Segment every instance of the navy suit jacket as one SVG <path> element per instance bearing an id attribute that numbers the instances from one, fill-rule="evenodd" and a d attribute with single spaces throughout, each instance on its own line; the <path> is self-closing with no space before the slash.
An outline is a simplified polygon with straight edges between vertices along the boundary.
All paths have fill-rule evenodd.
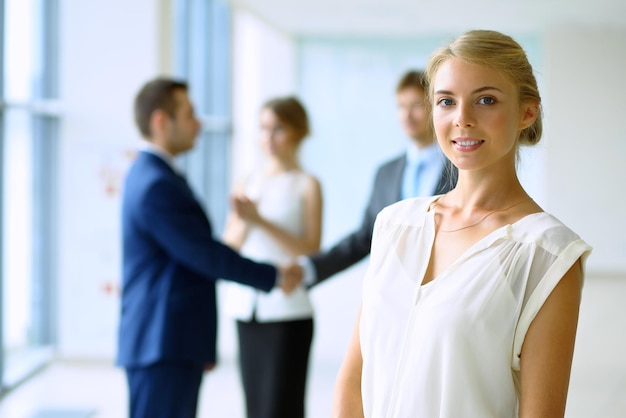
<path id="1" fill-rule="evenodd" d="M 316 271 L 316 282 L 311 285 L 320 283 L 335 274 L 353 265 L 369 255 L 370 251 L 374 224 L 377 214 L 385 207 L 401 200 L 401 194 L 403 175 L 406 164 L 406 154 L 402 154 L 379 167 L 377 171 L 369 202 L 359 228 L 341 240 L 329 250 L 315 254 L 310 257 Z M 456 181 L 457 170 L 447 162 L 441 174 L 438 184 L 433 191 L 433 195 L 443 194 L 453 188 Z"/>
<path id="2" fill-rule="evenodd" d="M 123 261 L 123 281 L 117 364 L 126 368 L 143 367 L 162 361 L 201 366 L 216 361 L 217 310 L 216 305 L 216 279 L 222 278 L 253 286 L 265 291 L 271 290 L 275 284 L 277 273 L 275 266 L 260 264 L 241 257 L 232 249 L 214 239 L 209 220 L 184 179 L 173 171 L 170 165 L 161 158 L 149 152 L 139 152 L 127 175 L 124 187 L 122 209 Z"/>

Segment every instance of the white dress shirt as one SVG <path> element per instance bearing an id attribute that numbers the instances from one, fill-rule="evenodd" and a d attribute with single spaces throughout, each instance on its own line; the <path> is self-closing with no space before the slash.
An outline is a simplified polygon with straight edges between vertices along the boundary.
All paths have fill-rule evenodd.
<path id="1" fill-rule="evenodd" d="M 434 194 L 441 177 L 445 162 L 445 158 L 439 146 L 436 142 L 424 148 L 419 148 L 412 141 L 407 149 L 407 163 L 403 174 L 402 185 L 402 199 L 421 196 L 430 196 Z M 417 164 L 421 164 L 420 174 L 417 179 L 415 173 Z"/>

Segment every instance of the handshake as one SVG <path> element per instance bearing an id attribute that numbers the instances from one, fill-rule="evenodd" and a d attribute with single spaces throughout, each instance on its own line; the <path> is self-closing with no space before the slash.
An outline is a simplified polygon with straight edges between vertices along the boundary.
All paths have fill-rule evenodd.
<path id="1" fill-rule="evenodd" d="M 277 267 L 278 273 L 278 279 L 277 286 L 280 287 L 285 294 L 289 294 L 294 291 L 297 287 L 301 285 L 304 276 L 302 267 L 296 263 L 290 265 Z"/>

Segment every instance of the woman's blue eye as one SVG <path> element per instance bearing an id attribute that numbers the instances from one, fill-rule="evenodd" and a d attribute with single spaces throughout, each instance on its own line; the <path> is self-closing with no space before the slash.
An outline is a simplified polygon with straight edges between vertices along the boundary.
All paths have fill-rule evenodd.
<path id="1" fill-rule="evenodd" d="M 454 102 L 450 99 L 442 98 L 444 99 L 440 99 L 438 103 L 439 105 L 448 106 L 452 105 L 453 103 Z"/>
<path id="2" fill-rule="evenodd" d="M 482 97 L 484 98 L 480 98 L 479 101 L 480 104 L 488 105 L 493 104 L 495 103 L 495 99 L 491 97 Z"/>

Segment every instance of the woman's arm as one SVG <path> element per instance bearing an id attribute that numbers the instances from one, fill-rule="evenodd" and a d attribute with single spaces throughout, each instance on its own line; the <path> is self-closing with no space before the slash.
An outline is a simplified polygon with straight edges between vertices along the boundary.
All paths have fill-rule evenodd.
<path id="1" fill-rule="evenodd" d="M 361 313 L 361 308 L 359 310 L 353 332 L 348 348 L 346 356 L 339 371 L 334 391 L 331 417 L 336 418 L 364 418 L 362 402 L 361 386 L 362 366 L 363 363 L 360 344 L 360 335 L 359 328 Z"/>
<path id="2" fill-rule="evenodd" d="M 522 346 L 520 362 L 521 366 L 520 378 L 521 382 L 520 399 L 520 418 L 556 418 L 564 416 L 578 320 L 581 295 L 582 266 L 579 259 L 562 278 L 544 304 L 531 324 Z"/>
<path id="3" fill-rule="evenodd" d="M 310 177 L 305 189 L 304 200 L 303 228 L 304 232 L 302 236 L 297 236 L 285 230 L 273 223 L 263 218 L 258 212 L 254 203 L 246 198 L 241 198 L 236 201 L 235 206 L 235 210 L 238 216 L 246 222 L 250 223 L 262 228 L 278 242 L 280 246 L 290 253 L 294 256 L 305 255 L 318 251 L 321 243 L 322 203 L 322 196 L 320 184 L 314 177 Z"/>
<path id="4" fill-rule="evenodd" d="M 230 199 L 231 209 L 228 215 L 222 239 L 225 244 L 238 251 L 241 249 L 247 235 L 248 227 L 245 221 L 238 216 L 234 209 L 237 201 L 243 193 L 243 185 L 241 184 L 236 186 Z"/>

